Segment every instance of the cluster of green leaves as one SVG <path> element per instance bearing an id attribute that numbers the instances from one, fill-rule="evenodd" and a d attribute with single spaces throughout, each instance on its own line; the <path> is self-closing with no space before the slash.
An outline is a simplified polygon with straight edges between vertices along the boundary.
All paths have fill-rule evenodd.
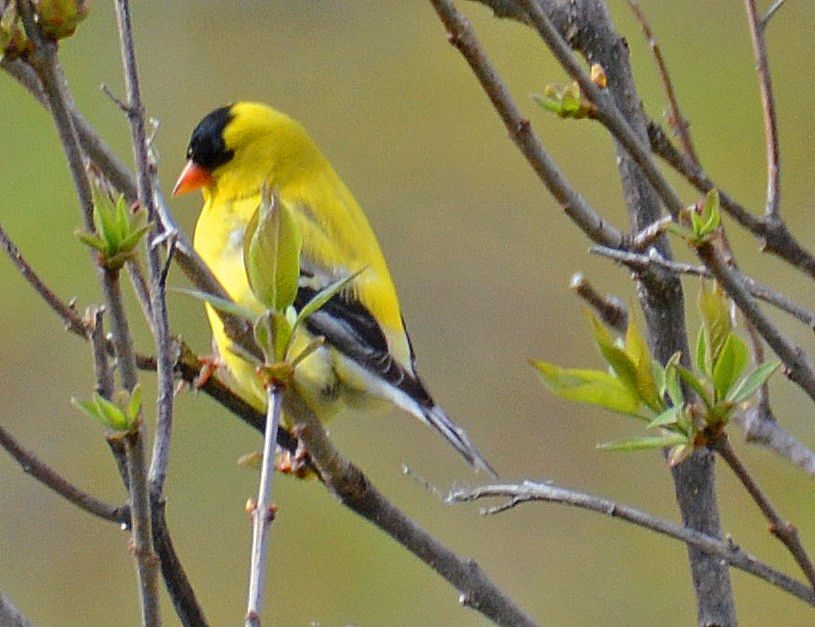
<path id="1" fill-rule="evenodd" d="M 688 210 L 684 215 L 687 219 L 687 225 L 674 222 L 669 223 L 666 228 L 670 232 L 680 236 L 692 245 L 697 246 L 710 240 L 720 225 L 720 201 L 718 191 L 713 187 L 699 204 Z"/>
<path id="2" fill-rule="evenodd" d="M 93 217 L 95 232 L 76 231 L 76 235 L 86 244 L 98 252 L 102 266 L 111 270 L 119 270 L 125 262 L 136 255 L 136 250 L 142 238 L 152 226 L 147 219 L 147 212 L 140 206 L 130 207 L 122 194 L 115 198 L 95 187 Z"/>
<path id="3" fill-rule="evenodd" d="M 140 386 L 136 385 L 131 394 L 124 390 L 119 390 L 113 394 L 112 400 L 107 399 L 98 393 L 94 394 L 92 398 L 84 401 L 76 398 L 71 399 L 74 405 L 96 420 L 105 427 L 124 434 L 132 433 L 137 427 L 142 403 Z"/>
<path id="4" fill-rule="evenodd" d="M 664 366 L 652 359 L 645 339 L 631 321 L 624 339 L 614 338 L 592 312 L 586 312 L 594 338 L 609 370 L 568 369 L 543 361 L 532 361 L 550 391 L 563 398 L 595 405 L 644 421 L 647 429 L 661 429 L 661 434 L 634 437 L 597 445 L 604 450 L 645 450 L 669 447 L 669 462 L 673 465 L 680 463 L 698 446 L 703 445 L 725 427 L 731 415 L 761 387 L 779 366 L 778 362 L 764 363 L 745 376 L 750 353 L 744 341 L 735 334 L 731 321 L 729 301 L 718 286 L 703 282 L 699 298 L 699 308 L 703 323 L 699 334 L 694 370 L 680 365 L 680 353 L 673 355 Z"/>

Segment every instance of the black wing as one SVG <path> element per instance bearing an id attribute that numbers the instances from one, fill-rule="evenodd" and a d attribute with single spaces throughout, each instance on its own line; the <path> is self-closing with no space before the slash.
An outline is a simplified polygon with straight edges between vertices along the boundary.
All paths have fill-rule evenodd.
<path id="1" fill-rule="evenodd" d="M 359 365 L 401 391 L 424 407 L 433 407 L 434 403 L 425 387 L 415 374 L 406 370 L 390 354 L 386 336 L 376 320 L 365 306 L 348 294 L 341 292 L 333 297 L 318 310 L 308 317 L 305 324 L 309 332 L 316 336 L 323 336 L 328 344 L 332 346 Z M 317 295 L 318 290 L 305 286 L 300 286 L 294 304 L 298 311 Z M 413 353 L 411 346 L 411 360 Z"/>

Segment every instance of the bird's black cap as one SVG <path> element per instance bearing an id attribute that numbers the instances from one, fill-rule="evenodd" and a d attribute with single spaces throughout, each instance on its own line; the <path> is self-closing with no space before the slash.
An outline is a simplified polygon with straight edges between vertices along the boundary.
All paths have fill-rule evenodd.
<path id="1" fill-rule="evenodd" d="M 231 160 L 235 152 L 227 149 L 223 135 L 224 129 L 232 119 L 231 106 L 226 106 L 217 109 L 208 114 L 196 127 L 192 134 L 186 156 L 195 163 L 210 172 Z"/>

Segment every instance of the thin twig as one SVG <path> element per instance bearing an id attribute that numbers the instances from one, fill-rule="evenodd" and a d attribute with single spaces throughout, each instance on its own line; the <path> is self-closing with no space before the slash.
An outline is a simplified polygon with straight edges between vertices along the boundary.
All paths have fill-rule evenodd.
<path id="1" fill-rule="evenodd" d="M 574 58 L 558 32 L 535 0 L 519 0 L 527 11 L 530 19 L 561 65 L 579 84 L 582 91 L 596 107 L 596 116 L 632 156 L 658 194 L 671 215 L 676 218 L 683 205 L 674 191 L 656 167 L 646 147 L 640 142 L 627 122 L 608 95 L 596 85 Z M 804 389 L 811 398 L 815 401 L 815 374 L 802 352 L 796 349 L 759 310 L 754 300 L 734 276 L 731 268 L 721 262 L 712 245 L 697 247 L 698 255 L 770 346 L 784 362 L 789 372 L 789 377 Z"/>
<path id="2" fill-rule="evenodd" d="M 525 9 L 531 22 L 558 62 L 579 85 L 582 93 L 596 106 L 595 117 L 611 132 L 641 169 L 647 179 L 659 196 L 670 214 L 675 218 L 683 208 L 683 204 L 673 189 L 657 168 L 646 145 L 639 139 L 609 94 L 594 83 L 589 75 L 578 62 L 554 25 L 538 4 L 538 0 L 519 0 L 520 5 Z"/>
<path id="3" fill-rule="evenodd" d="M 676 133 L 685 153 L 693 161 L 698 164 L 699 160 L 691 139 L 689 125 L 680 108 L 669 72 L 660 47 L 652 30 L 648 20 L 637 0 L 628 0 L 628 4 L 639 21 L 655 59 L 668 100 L 670 108 L 669 122 Z"/>
<path id="4" fill-rule="evenodd" d="M 524 502 L 539 501 L 566 504 L 614 517 L 678 540 L 721 558 L 733 566 L 756 576 L 815 607 L 815 591 L 798 581 L 771 567 L 733 544 L 658 517 L 629 506 L 604 498 L 546 483 L 525 481 L 521 484 L 507 484 L 489 485 L 471 489 L 461 488 L 453 490 L 448 498 L 452 502 L 471 502 L 482 498 L 495 497 L 510 499 L 507 503 L 485 510 L 487 514 L 502 512 Z"/>
<path id="5" fill-rule="evenodd" d="M 651 149 L 698 190 L 704 194 L 716 187 L 719 193 L 721 206 L 724 211 L 755 236 L 761 238 L 763 249 L 777 256 L 793 266 L 808 274 L 811 278 L 815 278 L 815 256 L 795 239 L 783 221 L 758 218 L 747 210 L 719 186 L 715 184 L 701 167 L 691 161 L 674 147 L 657 124 L 651 123 L 648 127 Z"/>
<path id="6" fill-rule="evenodd" d="M 571 289 L 590 306 L 600 317 L 604 323 L 625 334 L 628 325 L 629 315 L 626 306 L 616 296 L 602 296 L 585 277 L 582 273 L 576 273 L 572 278 L 570 284 Z"/>
<path id="7" fill-rule="evenodd" d="M 765 219 L 772 220 L 780 220 L 781 184 L 780 176 L 781 172 L 776 110 L 764 33 L 764 23 L 759 18 L 755 0 L 744 0 L 759 76 L 767 158 L 767 184 L 765 214 Z"/>
<path id="8" fill-rule="evenodd" d="M 70 110 L 74 108 L 67 86 L 58 58 L 56 43 L 45 39 L 35 21 L 31 0 L 20 0 L 17 4 L 27 35 L 35 46 L 28 58 L 40 80 L 66 156 L 82 211 L 86 230 L 94 233 L 92 190 L 85 167 L 83 156 Z M 143 624 L 156 626 L 160 621 L 158 613 L 157 564 L 152 548 L 152 535 L 150 531 L 149 499 L 146 493 L 138 494 L 138 490 L 146 490 L 146 485 L 136 480 L 143 469 L 143 438 L 138 437 L 126 449 L 130 493 L 134 519 L 138 517 L 145 533 L 137 532 L 134 520 L 134 540 L 142 594 Z M 102 287 L 110 315 L 122 385 L 127 391 L 132 391 L 137 383 L 137 373 L 127 321 L 122 303 L 117 271 L 102 269 L 100 273 Z M 136 511 L 143 504 L 145 512 Z"/>
<path id="9" fill-rule="evenodd" d="M 42 280 L 22 255 L 0 224 L 0 245 L 19 272 L 35 291 L 60 318 L 67 329 L 81 336 L 87 336 L 88 330 L 84 322 L 74 308 L 64 303 Z"/>
<path id="10" fill-rule="evenodd" d="M 589 252 L 615 260 L 627 266 L 632 270 L 638 272 L 644 272 L 654 265 L 674 274 L 698 276 L 710 278 L 714 275 L 705 265 L 694 265 L 665 259 L 653 250 L 647 255 L 641 254 L 599 246 L 591 246 Z M 779 293 L 768 286 L 755 280 L 735 269 L 731 268 L 734 279 L 741 281 L 750 294 L 772 305 L 796 318 L 807 326 L 811 330 L 815 330 L 815 313 L 811 311 L 785 295 Z"/>
<path id="11" fill-rule="evenodd" d="M 639 232 L 633 237 L 630 246 L 631 250 L 639 252 L 645 250 L 653 245 L 659 237 L 665 233 L 666 226 L 674 222 L 672 216 L 665 216 L 660 219 L 655 221 Z"/>
<path id="12" fill-rule="evenodd" d="M 159 561 L 153 546 L 152 521 L 147 479 L 145 471 L 144 426 L 140 419 L 134 431 L 124 436 L 125 447 L 130 487 L 130 503 L 132 514 L 132 551 L 135 559 L 139 581 L 142 626 L 147 627 L 158 627 L 162 624 L 159 606 L 158 585 Z"/>
<path id="13" fill-rule="evenodd" d="M 773 5 L 769 8 L 764 16 L 761 21 L 761 26 L 762 30 L 766 29 L 769 22 L 774 15 L 781 7 L 784 4 L 785 0 L 776 0 Z"/>
<path id="14" fill-rule="evenodd" d="M 815 588 L 815 567 L 800 540 L 797 530 L 791 523 L 784 521 L 739 458 L 730 444 L 726 434 L 722 434 L 713 444 L 713 449 L 723 458 L 751 496 L 756 504 L 770 523 L 770 532 L 778 538 L 788 549 L 810 583 L 811 587 Z"/>
<path id="15" fill-rule="evenodd" d="M 0 591 L 0 624 L 4 627 L 33 627 L 33 624 L 28 621 L 25 617 L 5 594 Z"/>
<path id="16" fill-rule="evenodd" d="M 812 477 L 815 477 L 815 452 L 804 445 L 777 422 L 767 418 L 751 408 L 742 414 L 737 415 L 734 419 L 742 428 L 747 442 L 760 444 L 773 451 L 783 458 L 788 460 Z"/>
<path id="17" fill-rule="evenodd" d="M 295 390 L 290 390 L 285 396 L 285 413 L 294 423 L 294 431 L 304 444 L 313 461 L 321 479 L 329 490 L 346 506 L 370 521 L 405 547 L 458 589 L 460 603 L 478 611 L 499 625 L 530 626 L 537 624 L 492 582 L 473 560 L 462 559 L 423 529 L 386 499 L 362 472 L 345 459 L 327 437 L 320 423 Z"/>
<path id="18" fill-rule="evenodd" d="M 104 269 L 103 290 L 108 309 L 112 339 L 115 349 L 118 368 L 121 377 L 122 387 L 129 392 L 132 392 L 138 382 L 138 377 L 132 338 L 122 296 L 120 274 L 118 270 Z"/>
<path id="19" fill-rule="evenodd" d="M 84 511 L 103 519 L 122 525 L 129 525 L 129 511 L 127 507 L 110 505 L 91 495 L 69 481 L 49 466 L 38 459 L 34 453 L 25 449 L 14 436 L 0 425 L 0 444 L 21 466 L 24 471 L 64 498 Z"/>
<path id="20" fill-rule="evenodd" d="M 163 490 L 169 456 L 172 428 L 174 386 L 173 379 L 173 351 L 170 338 L 165 286 L 162 280 L 163 265 L 160 259 L 158 247 L 148 244 L 147 253 L 150 281 L 150 300 L 153 317 L 150 321 L 156 344 L 158 389 L 156 402 L 157 414 L 153 451 L 149 474 L 151 491 L 161 494 Z M 129 5 L 128 0 L 115 0 L 116 11 L 127 96 L 127 112 L 131 130 L 131 139 L 136 167 L 136 177 L 139 203 L 147 210 L 148 216 L 153 223 L 150 239 L 157 237 L 160 232 L 154 200 L 145 127 L 144 107 L 141 99 Z"/>
<path id="21" fill-rule="evenodd" d="M 57 54 L 57 43 L 44 38 L 35 21 L 31 0 L 18 0 L 17 6 L 28 37 L 34 44 L 33 52 L 27 58 L 39 77 L 51 114 L 56 126 L 68 163 L 82 211 L 85 227 L 88 232 L 94 232 L 93 215 L 93 201 L 90 183 L 85 171 L 83 157 L 67 103 L 71 100 L 67 92 L 66 83 Z"/>
<path id="22" fill-rule="evenodd" d="M 559 201 L 565 212 L 593 242 L 616 248 L 620 247 L 626 242 L 626 236 L 609 223 L 592 208 L 586 199 L 576 192 L 555 161 L 546 150 L 515 102 L 502 78 L 498 74 L 477 40 L 468 22 L 448 0 L 431 0 L 448 33 L 448 39 L 462 54 L 484 89 L 509 132 L 510 137 L 520 150 L 551 194 Z"/>
<path id="23" fill-rule="evenodd" d="M 267 408 L 263 455 L 257 500 L 252 511 L 253 529 L 250 565 L 250 573 L 247 611 L 245 623 L 246 627 L 260 627 L 267 568 L 266 564 L 271 524 L 274 518 L 274 508 L 271 500 L 275 461 L 276 439 L 282 410 L 283 392 L 272 385 L 267 385 Z"/>

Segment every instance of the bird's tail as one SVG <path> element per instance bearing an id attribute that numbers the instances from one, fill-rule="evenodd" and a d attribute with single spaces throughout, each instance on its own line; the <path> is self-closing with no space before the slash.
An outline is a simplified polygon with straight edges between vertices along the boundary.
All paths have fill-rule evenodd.
<path id="1" fill-rule="evenodd" d="M 477 469 L 486 471 L 495 477 L 499 476 L 473 444 L 465 431 L 453 422 L 445 412 L 437 404 L 427 408 L 423 408 L 424 420 L 439 432 L 473 467 Z"/>

